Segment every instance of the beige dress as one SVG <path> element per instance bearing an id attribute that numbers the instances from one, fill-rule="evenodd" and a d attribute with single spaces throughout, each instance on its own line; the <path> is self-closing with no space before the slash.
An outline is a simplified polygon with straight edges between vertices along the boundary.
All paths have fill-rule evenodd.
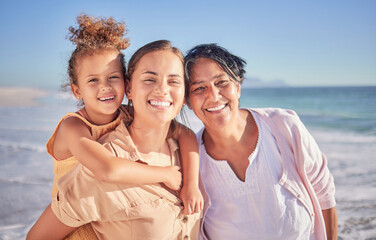
<path id="1" fill-rule="evenodd" d="M 59 191 L 57 197 L 52 200 L 51 207 L 55 214 L 64 224 L 75 227 L 91 222 L 98 239 L 120 239 L 143 240 L 156 239 L 160 240 L 183 239 L 198 239 L 198 233 L 201 215 L 197 214 L 185 216 L 182 210 L 182 203 L 178 196 L 178 192 L 170 190 L 162 184 L 141 185 L 127 184 L 115 184 L 98 181 L 89 170 L 79 163 L 74 169 L 61 178 L 57 184 Z M 121 157 L 135 161 L 141 160 L 124 123 L 121 123 L 115 130 L 103 136 L 99 141 L 115 155 Z M 171 155 L 168 161 L 162 162 L 157 159 L 146 163 L 152 165 L 165 166 L 180 165 L 180 155 L 177 143 L 172 139 L 167 140 Z"/>
<path id="2" fill-rule="evenodd" d="M 46 146 L 47 148 L 47 152 L 52 156 L 53 160 L 53 169 L 54 177 L 53 186 L 51 192 L 51 199 L 55 198 L 58 190 L 56 184 L 59 179 L 76 166 L 78 162 L 74 156 L 66 159 L 57 159 L 53 152 L 56 135 L 61 124 L 66 118 L 72 117 L 76 117 L 82 120 L 88 127 L 94 139 L 98 139 L 106 133 L 113 130 L 125 119 L 129 119 L 129 115 L 123 106 L 120 108 L 120 112 L 117 118 L 113 121 L 105 125 L 100 125 L 100 126 L 92 124 L 79 114 L 77 113 L 68 113 L 61 119 L 56 128 L 53 134 L 48 141 Z M 86 224 L 73 232 L 64 239 L 76 240 L 74 239 L 86 240 L 97 239 L 97 238 L 90 224 Z"/>

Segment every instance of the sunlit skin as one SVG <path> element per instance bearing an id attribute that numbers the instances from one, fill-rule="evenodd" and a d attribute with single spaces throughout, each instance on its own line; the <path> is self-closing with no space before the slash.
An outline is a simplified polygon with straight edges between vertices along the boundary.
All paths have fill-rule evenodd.
<path id="1" fill-rule="evenodd" d="M 160 50 L 151 52 L 143 56 L 138 63 L 129 85 L 129 89 L 127 91 L 127 98 L 132 100 L 135 109 L 133 127 L 143 126 L 151 126 L 164 124 L 168 128 L 171 120 L 177 116 L 181 109 L 184 99 L 184 74 L 183 65 L 180 59 L 173 52 Z"/>
<path id="2" fill-rule="evenodd" d="M 191 82 L 190 83 L 189 96 L 190 104 L 194 112 L 207 128 L 222 128 L 229 124 L 232 120 L 236 119 L 238 112 L 240 92 L 240 85 L 233 80 L 214 60 L 203 58 L 198 58 L 194 64 L 190 78 Z"/>
<path id="3" fill-rule="evenodd" d="M 116 51 L 105 51 L 98 54 L 84 56 L 80 58 L 79 64 L 77 68 L 77 74 L 78 78 L 77 85 L 73 84 L 71 85 L 72 91 L 76 98 L 83 100 L 85 105 L 84 111 L 85 111 L 89 121 L 97 125 L 101 125 L 111 122 L 116 116 L 117 110 L 124 98 L 125 86 L 121 63 L 119 59 L 119 53 Z"/>

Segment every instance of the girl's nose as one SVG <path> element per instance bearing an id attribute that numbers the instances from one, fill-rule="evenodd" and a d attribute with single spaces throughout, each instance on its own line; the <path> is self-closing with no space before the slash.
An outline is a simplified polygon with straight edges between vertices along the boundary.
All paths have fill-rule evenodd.
<path id="1" fill-rule="evenodd" d="M 103 91 L 111 90 L 112 88 L 110 84 L 106 81 L 106 82 L 103 83 L 100 90 Z"/>

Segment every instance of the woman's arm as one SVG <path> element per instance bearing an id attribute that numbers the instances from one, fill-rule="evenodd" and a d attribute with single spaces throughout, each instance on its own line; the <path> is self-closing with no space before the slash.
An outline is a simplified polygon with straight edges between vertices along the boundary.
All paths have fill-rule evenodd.
<path id="1" fill-rule="evenodd" d="M 337 238 L 338 233 L 338 229 L 337 214 L 336 207 L 333 207 L 333 208 L 322 210 L 323 216 L 325 223 L 326 231 L 328 240 L 336 240 Z"/>
<path id="2" fill-rule="evenodd" d="M 51 208 L 49 204 L 42 214 L 33 226 L 29 231 L 26 238 L 28 240 L 42 240 L 46 239 L 47 240 L 62 239 L 77 228 L 73 227 L 70 227 L 64 224 L 56 217 Z"/>
<path id="3" fill-rule="evenodd" d="M 143 184 L 149 184 L 162 182 L 172 189 L 177 190 L 181 183 L 181 174 L 178 167 L 163 167 L 151 166 L 135 162 L 128 159 L 113 156 L 104 146 L 93 139 L 88 128 L 80 119 L 71 117 L 63 121 L 59 129 L 59 139 L 56 139 L 55 144 L 58 144 L 58 140 L 67 147 L 72 155 L 83 165 L 87 168 L 100 180 L 109 182 L 118 183 Z"/>
<path id="4" fill-rule="evenodd" d="M 184 214 L 190 214 L 197 213 L 201 211 L 203 207 L 203 198 L 200 191 L 198 186 L 199 174 L 199 161 L 198 146 L 197 142 L 196 137 L 193 131 L 185 126 L 180 124 L 179 127 L 179 134 L 178 139 L 181 156 L 182 160 L 183 178 L 183 186 L 180 195 L 184 205 Z"/>

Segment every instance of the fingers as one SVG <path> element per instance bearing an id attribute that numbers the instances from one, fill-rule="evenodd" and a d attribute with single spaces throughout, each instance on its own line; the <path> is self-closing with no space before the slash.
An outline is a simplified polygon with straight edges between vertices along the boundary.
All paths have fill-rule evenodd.
<path id="1" fill-rule="evenodd" d="M 184 214 L 187 215 L 191 215 L 192 213 L 192 209 L 190 204 L 187 204 L 187 206 L 184 206 Z"/>
<path id="2" fill-rule="evenodd" d="M 190 215 L 196 213 L 200 213 L 202 211 L 203 207 L 203 201 L 196 201 L 198 202 L 193 202 L 186 204 L 184 204 L 184 214 L 186 215 Z"/>

